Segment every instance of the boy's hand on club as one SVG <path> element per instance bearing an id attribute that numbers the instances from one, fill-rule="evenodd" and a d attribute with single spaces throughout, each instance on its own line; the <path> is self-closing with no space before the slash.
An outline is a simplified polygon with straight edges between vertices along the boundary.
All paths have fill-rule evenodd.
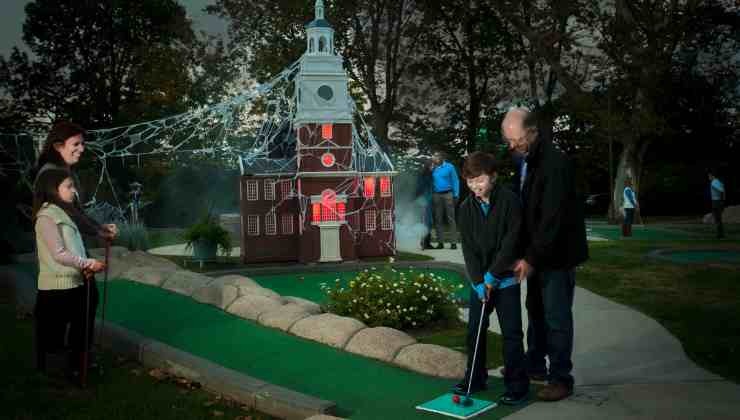
<path id="1" fill-rule="evenodd" d="M 483 283 L 482 283 L 475 285 L 475 287 L 474 288 L 477 294 L 478 298 L 482 301 L 486 301 L 487 299 L 488 293 L 486 289 L 486 285 Z"/>

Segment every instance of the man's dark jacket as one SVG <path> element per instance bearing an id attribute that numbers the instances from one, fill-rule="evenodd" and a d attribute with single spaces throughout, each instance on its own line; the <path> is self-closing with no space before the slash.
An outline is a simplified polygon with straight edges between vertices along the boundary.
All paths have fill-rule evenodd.
<path id="1" fill-rule="evenodd" d="M 477 284 L 482 283 L 485 272 L 489 272 L 495 276 L 500 278 L 512 276 L 512 267 L 516 260 L 521 258 L 519 242 L 521 237 L 522 211 L 519 198 L 509 189 L 497 183 L 492 190 L 489 201 L 491 205 L 488 215 L 484 217 L 479 203 L 473 194 L 469 194 L 460 206 L 457 215 L 457 224 L 461 239 L 463 254 L 469 278 L 472 283 Z"/>
<path id="2" fill-rule="evenodd" d="M 532 145 L 526 158 L 527 166 L 527 174 L 521 195 L 523 209 L 522 244 L 526 261 L 537 270 L 570 269 L 575 267 L 588 259 L 588 249 L 583 209 L 576 192 L 574 169 L 568 157 L 561 151 L 556 149 L 549 138 L 540 133 L 537 140 Z"/>

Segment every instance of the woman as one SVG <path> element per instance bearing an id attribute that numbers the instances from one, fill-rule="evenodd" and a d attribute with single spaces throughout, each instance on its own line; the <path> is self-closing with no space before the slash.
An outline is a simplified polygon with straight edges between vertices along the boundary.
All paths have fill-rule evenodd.
<path id="1" fill-rule="evenodd" d="M 70 211 L 70 216 L 85 241 L 85 248 L 90 249 L 90 240 L 112 241 L 117 235 L 118 231 L 116 224 L 101 224 L 84 213 L 82 205 L 83 199 L 79 179 L 72 168 L 79 162 L 85 147 L 84 142 L 85 130 L 80 126 L 70 122 L 59 122 L 54 125 L 50 131 L 43 146 L 37 162 L 37 171 L 34 186 L 35 194 L 39 188 L 38 182 L 45 172 L 52 170 L 65 170 L 69 172 L 76 188 L 72 205 L 75 211 Z M 88 330 L 90 334 L 88 344 L 92 347 L 95 314 L 97 310 L 98 300 L 98 293 L 96 283 L 92 277 L 90 310 L 87 316 L 89 323 Z"/>

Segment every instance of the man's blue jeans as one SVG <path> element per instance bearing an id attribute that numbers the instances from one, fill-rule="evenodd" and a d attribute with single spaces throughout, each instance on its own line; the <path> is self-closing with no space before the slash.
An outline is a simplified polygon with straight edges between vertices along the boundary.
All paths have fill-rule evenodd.
<path id="1" fill-rule="evenodd" d="M 572 355 L 574 334 L 572 308 L 574 295 L 575 281 L 575 269 L 569 270 L 553 270 L 537 272 L 534 276 L 530 278 L 527 290 L 526 305 L 528 313 L 529 325 L 527 333 L 527 341 L 528 347 L 526 358 L 528 372 L 537 374 L 548 373 L 549 383 L 559 383 L 572 388 L 574 380 L 571 374 L 572 368 Z M 545 364 L 545 355 L 549 360 L 549 373 Z"/>

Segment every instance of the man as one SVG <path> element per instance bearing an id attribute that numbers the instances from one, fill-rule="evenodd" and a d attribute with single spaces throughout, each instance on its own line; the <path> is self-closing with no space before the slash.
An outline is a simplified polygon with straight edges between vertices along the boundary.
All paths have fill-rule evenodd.
<path id="1" fill-rule="evenodd" d="M 450 249 L 456 249 L 456 232 L 455 211 L 456 203 L 459 197 L 459 180 L 454 166 L 445 160 L 442 152 L 436 152 L 432 157 L 434 168 L 432 172 L 432 201 L 434 218 L 434 222 L 437 234 L 438 245 L 436 249 L 444 249 L 444 224 L 445 218 L 450 228 L 449 241 L 451 244 Z"/>
<path id="2" fill-rule="evenodd" d="M 712 213 L 715 225 L 717 226 L 717 239 L 721 239 L 724 238 L 724 232 L 722 220 L 722 215 L 724 207 L 725 195 L 725 189 L 723 183 L 710 171 L 708 175 L 710 182 L 710 188 L 712 207 Z"/>
<path id="3" fill-rule="evenodd" d="M 521 255 L 519 246 L 522 211 L 518 197 L 507 188 L 500 186 L 496 181 L 497 175 L 495 159 L 490 153 L 474 152 L 466 160 L 461 173 L 472 193 L 461 205 L 458 214 L 462 248 L 468 277 L 474 288 L 471 292 L 467 337 L 468 359 L 465 378 L 452 392 L 465 395 L 469 382 L 472 393 L 485 389 L 488 376 L 486 365 L 487 332 L 489 325 L 489 317 L 495 306 L 503 338 L 503 355 L 505 366 L 504 380 L 506 391 L 499 400 L 504 405 L 516 405 L 526 401 L 530 382 L 525 371 L 521 314 L 520 286 L 513 276 L 512 266 Z M 482 323 L 478 326 L 483 308 L 482 302 L 486 302 Z M 476 343 L 478 350 L 474 366 L 472 361 Z M 483 332 L 478 343 L 476 341 L 479 329 Z"/>
<path id="4" fill-rule="evenodd" d="M 575 267 L 588 259 L 588 251 L 583 213 L 576 195 L 574 175 L 571 164 L 565 155 L 555 147 L 544 131 L 538 131 L 536 116 L 523 108 L 514 108 L 507 113 L 502 123 L 502 133 L 511 151 L 523 157 L 518 185 L 523 207 L 523 225 L 522 244 L 525 256 L 514 264 L 513 270 L 520 282 L 529 279 L 526 301 L 529 323 L 527 334 L 528 350 L 526 356 L 526 368 L 531 379 L 548 379 L 548 384 L 537 394 L 540 399 L 546 401 L 557 401 L 572 395 L 574 380 L 572 376 L 573 321 L 572 308 L 575 284 Z M 549 360 L 549 371 L 545 363 L 545 355 Z"/>

